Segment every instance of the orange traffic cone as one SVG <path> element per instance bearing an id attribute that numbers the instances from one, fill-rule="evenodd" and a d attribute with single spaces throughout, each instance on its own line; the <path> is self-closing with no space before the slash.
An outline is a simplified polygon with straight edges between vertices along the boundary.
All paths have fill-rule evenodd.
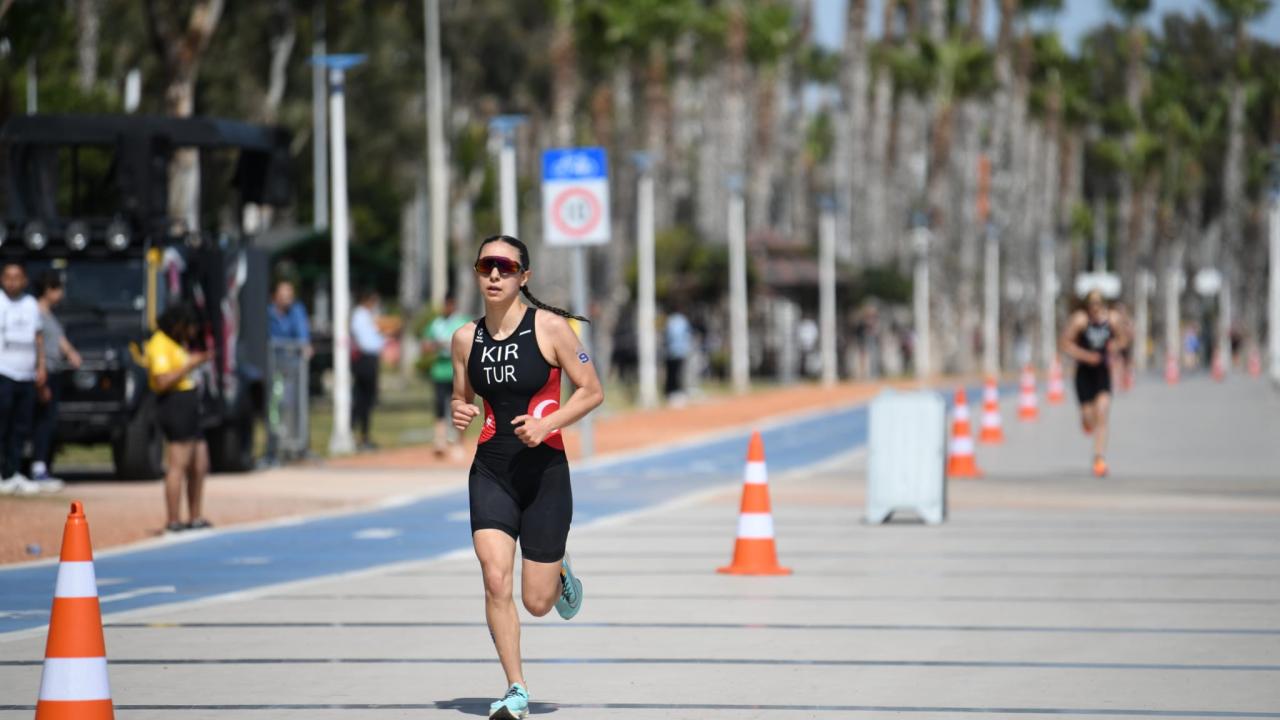
<path id="1" fill-rule="evenodd" d="M 1035 373 L 1032 367 L 1028 365 L 1024 369 L 1021 375 L 1019 407 L 1019 419 L 1026 421 L 1030 421 L 1038 419 L 1038 404 Z"/>
<path id="2" fill-rule="evenodd" d="M 762 439 L 758 431 L 752 434 L 749 446 L 736 542 L 732 561 L 729 566 L 718 568 L 719 573 L 742 575 L 790 575 L 792 570 L 778 565 L 767 480 L 767 473 Z"/>
<path id="3" fill-rule="evenodd" d="M 35 716 L 36 720 L 112 720 L 114 716 L 109 687 L 104 638 L 88 527 L 80 501 L 71 502 L 64 532 L 60 563 L 52 607 L 40 692 Z"/>
<path id="4" fill-rule="evenodd" d="M 1165 380 L 1168 385 L 1178 385 L 1180 372 L 1177 359 L 1172 353 L 1166 357 L 1165 374 Z"/>
<path id="5" fill-rule="evenodd" d="M 995 378 L 988 377 L 984 386 L 983 401 L 983 409 L 980 426 L 979 441 L 984 444 L 998 444 L 1003 442 L 1004 438 L 1002 427 L 1002 422 L 999 409 L 998 388 Z"/>
<path id="6" fill-rule="evenodd" d="M 1261 357 L 1257 346 L 1250 349 L 1248 357 L 1248 372 L 1250 376 L 1256 378 L 1261 375 Z"/>
<path id="7" fill-rule="evenodd" d="M 1065 399 L 1065 391 L 1062 366 L 1058 358 L 1054 357 L 1051 362 L 1049 372 L 1049 377 L 1046 401 L 1052 405 L 1061 404 Z"/>
<path id="8" fill-rule="evenodd" d="M 1222 351 L 1220 350 L 1215 352 L 1213 357 L 1211 373 L 1214 380 L 1220 382 L 1225 379 L 1226 372 L 1224 360 Z"/>
<path id="9" fill-rule="evenodd" d="M 976 464 L 969 413 L 965 392 L 962 387 L 956 391 L 953 415 L 953 423 L 947 467 L 947 476 L 954 478 L 977 478 L 982 476 Z"/>

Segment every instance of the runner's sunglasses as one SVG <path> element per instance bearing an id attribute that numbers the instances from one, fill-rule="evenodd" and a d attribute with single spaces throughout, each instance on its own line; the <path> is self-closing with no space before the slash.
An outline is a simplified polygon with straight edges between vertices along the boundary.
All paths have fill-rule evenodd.
<path id="1" fill-rule="evenodd" d="M 517 261 L 509 258 L 498 256 L 487 256 L 479 258 L 474 266 L 476 273 L 489 276 L 495 267 L 503 277 L 508 277 L 519 273 L 522 269 L 521 264 Z"/>

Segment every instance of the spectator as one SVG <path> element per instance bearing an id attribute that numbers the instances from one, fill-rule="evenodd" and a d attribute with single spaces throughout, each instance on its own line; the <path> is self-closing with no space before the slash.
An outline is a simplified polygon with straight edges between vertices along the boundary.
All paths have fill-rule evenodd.
<path id="1" fill-rule="evenodd" d="M 680 403 L 684 398 L 684 372 L 685 364 L 692 350 L 692 326 L 678 306 L 667 316 L 664 331 L 666 370 L 664 392 L 669 402 Z"/>
<path id="2" fill-rule="evenodd" d="M 380 355 L 387 341 L 377 326 L 376 320 L 379 310 L 379 296 L 376 290 L 364 289 L 357 294 L 357 305 L 351 318 L 351 333 L 353 345 L 353 426 L 362 436 L 358 447 L 362 450 L 372 450 L 378 448 L 371 438 L 371 415 L 377 401 Z"/>
<path id="3" fill-rule="evenodd" d="M 452 338 L 455 332 L 468 322 L 458 311 L 455 297 L 449 294 L 445 299 L 441 314 L 434 318 L 425 330 L 422 346 L 423 352 L 434 356 L 430 366 L 430 377 L 434 386 L 435 416 L 434 450 L 437 457 L 443 457 L 447 451 L 455 460 L 462 457 L 458 434 L 450 422 L 453 385 Z"/>
<path id="4" fill-rule="evenodd" d="M 55 487 L 33 482 L 20 471 L 23 448 L 30 436 L 37 390 L 44 385 L 47 377 L 39 308 L 35 299 L 26 294 L 27 278 L 24 267 L 20 263 L 9 261 L 4 264 L 0 279 L 3 292 L 0 296 L 0 494 L 32 494 Z"/>
<path id="5" fill-rule="evenodd" d="M 309 438 L 309 428 L 306 415 L 297 413 L 299 393 L 306 392 L 308 378 L 306 363 L 313 355 L 308 318 L 305 308 L 297 301 L 293 282 L 287 279 L 278 279 L 274 285 L 271 303 L 268 307 L 268 328 L 271 341 L 272 377 L 267 429 L 268 434 L 265 465 L 272 466 L 278 464 L 282 430 L 289 426 L 303 438 Z"/>
<path id="6" fill-rule="evenodd" d="M 36 294 L 40 311 L 47 376 L 45 386 L 38 390 L 33 433 L 33 448 L 32 477 L 36 482 L 47 483 L 50 489 L 60 489 L 63 483 L 51 475 L 54 434 L 65 369 L 76 370 L 83 364 L 80 355 L 66 337 L 63 328 L 53 312 L 64 296 L 62 277 L 60 273 L 50 270 L 40 277 L 36 285 Z"/>
<path id="7" fill-rule="evenodd" d="M 157 397 L 157 417 L 159 427 L 168 444 L 166 461 L 165 490 L 167 522 L 165 530 L 170 533 L 211 527 L 202 514 L 203 485 L 209 466 L 209 456 L 200 415 L 201 404 L 194 372 L 212 356 L 207 352 L 187 352 L 185 345 L 199 332 L 195 313 L 187 304 L 169 306 L 157 321 L 158 328 L 146 344 L 145 353 L 150 388 Z M 180 521 L 180 506 L 184 478 L 186 482 L 189 521 L 185 524 Z"/>

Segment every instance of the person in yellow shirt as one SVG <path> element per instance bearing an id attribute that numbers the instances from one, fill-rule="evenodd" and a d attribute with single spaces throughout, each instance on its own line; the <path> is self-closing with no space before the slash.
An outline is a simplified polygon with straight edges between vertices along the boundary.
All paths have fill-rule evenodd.
<path id="1" fill-rule="evenodd" d="M 209 456 L 201 422 L 199 392 L 194 372 L 211 357 L 208 353 L 188 351 L 184 346 L 195 334 L 198 327 L 194 311 L 187 305 L 181 303 L 168 308 L 157 321 L 158 329 L 147 342 L 145 352 L 150 387 L 157 398 L 157 417 L 159 426 L 168 444 L 166 461 L 165 490 L 167 522 L 165 530 L 172 533 L 188 529 L 209 528 L 210 524 L 202 515 L 203 484 L 209 467 Z M 180 521 L 180 506 L 184 478 L 186 482 L 189 521 L 185 524 Z"/>

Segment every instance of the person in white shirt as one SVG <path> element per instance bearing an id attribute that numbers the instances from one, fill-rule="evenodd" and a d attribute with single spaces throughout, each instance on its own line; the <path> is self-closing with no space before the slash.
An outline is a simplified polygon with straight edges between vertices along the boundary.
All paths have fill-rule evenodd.
<path id="1" fill-rule="evenodd" d="M 353 345 L 353 427 L 360 435 L 359 447 L 363 450 L 377 449 L 371 437 L 371 415 L 377 400 L 380 357 L 387 340 L 376 325 L 380 297 L 375 289 L 362 289 L 357 296 L 357 305 L 351 317 L 351 337 Z"/>
<path id="2" fill-rule="evenodd" d="M 20 472 L 23 448 L 31 433 L 38 388 L 43 387 L 47 378 L 40 311 L 36 299 L 26 294 L 27 278 L 24 267 L 19 262 L 9 261 L 4 264 L 0 279 L 4 291 L 0 296 L 0 494 L 32 494 L 44 489 Z"/>

